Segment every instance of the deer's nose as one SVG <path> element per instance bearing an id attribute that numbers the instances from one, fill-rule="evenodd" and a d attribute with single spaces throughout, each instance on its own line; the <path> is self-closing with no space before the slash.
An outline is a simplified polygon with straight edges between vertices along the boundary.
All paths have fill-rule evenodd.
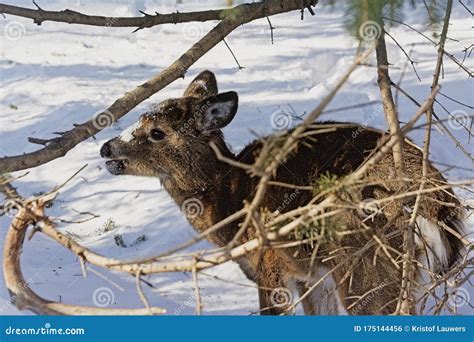
<path id="1" fill-rule="evenodd" d="M 107 143 L 104 143 L 100 150 L 100 156 L 104 158 L 107 158 L 111 156 L 111 151 L 110 142 L 105 142 Z"/>

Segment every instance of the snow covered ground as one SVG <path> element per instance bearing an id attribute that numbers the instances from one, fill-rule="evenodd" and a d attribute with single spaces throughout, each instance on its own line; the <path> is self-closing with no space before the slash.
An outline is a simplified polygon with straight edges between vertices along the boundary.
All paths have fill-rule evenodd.
<path id="1" fill-rule="evenodd" d="M 236 152 L 253 139 L 255 132 L 262 135 L 273 132 L 270 116 L 278 110 L 302 114 L 314 108 L 352 61 L 357 43 L 344 29 L 346 19 L 343 13 L 318 6 L 314 18 L 307 13 L 303 22 L 298 11 L 270 18 L 276 28 L 274 45 L 270 41 L 270 30 L 266 19 L 260 19 L 237 29 L 226 39 L 244 69 L 240 70 L 224 44 L 218 45 L 191 67 L 184 80 L 180 79 L 134 109 L 117 123 L 77 146 L 64 157 L 30 170 L 28 174 L 14 183 L 22 195 L 29 196 L 46 191 L 65 180 L 85 164 L 85 170 L 64 188 L 48 214 L 70 220 L 84 219 L 76 211 L 93 212 L 101 217 L 81 224 L 61 224 L 60 229 L 76 238 L 79 243 L 101 254 L 122 259 L 151 256 L 186 241 L 196 235 L 183 215 L 161 187 L 158 180 L 126 176 L 114 177 L 107 172 L 99 155 L 100 146 L 135 121 L 150 104 L 180 95 L 189 81 L 204 68 L 215 71 L 221 91 L 236 90 L 240 97 L 239 111 L 234 121 L 224 131 L 229 143 Z M 0 76 L 0 155 L 15 155 L 36 150 L 38 146 L 26 142 L 29 136 L 44 138 L 53 137 L 52 132 L 69 130 L 73 124 L 85 121 L 109 106 L 114 100 L 168 66 L 216 23 L 197 23 L 158 26 L 131 34 L 130 28 L 104 28 L 46 22 L 39 27 L 30 20 L 7 16 L 0 19 L 1 45 Z M 37 233 L 31 241 L 26 241 L 22 261 L 23 272 L 36 291 L 45 298 L 86 305 L 112 301 L 111 307 L 142 307 L 132 278 L 116 273 L 107 275 L 117 286 L 92 273 L 84 280 L 77 258 L 72 253 Z M 232 261 L 203 273 L 231 281 L 222 281 L 206 275 L 200 275 L 205 314 L 249 314 L 258 310 L 257 291 Z M 39 5 L 48 10 L 72 9 L 92 14 L 111 16 L 139 16 L 138 10 L 161 13 L 223 7 L 224 0 L 186 1 L 178 6 L 174 1 L 144 0 L 136 2 L 79 0 L 41 0 Z M 436 57 L 436 49 L 425 39 L 408 28 L 399 25 L 389 31 L 415 60 L 421 83 L 408 65 L 402 84 L 420 103 L 428 96 Z M 147 277 L 156 289 L 145 289 L 151 304 L 166 308 L 169 314 L 194 314 L 193 284 L 188 274 L 171 273 Z M 451 181 L 474 177 L 473 165 L 445 134 L 435 130 L 432 139 L 432 158 Z M 328 108 L 343 107 L 379 99 L 375 67 L 360 67 Z M 473 81 L 455 64 L 445 57 L 441 92 L 473 106 Z M 473 43 L 472 18 L 456 1 L 448 36 L 447 50 L 463 59 L 463 49 Z M 324 119 L 343 120 L 362 123 L 379 128 L 387 128 L 380 104 L 370 106 L 323 115 Z M 392 79 L 398 82 L 407 58 L 392 40 L 387 38 Z M 8 303 L 9 296 L 0 278 L 0 315 L 21 313 Z M 407 10 L 406 22 L 418 29 L 425 30 L 421 6 L 416 10 Z M 438 99 L 451 113 L 462 116 L 473 111 L 439 95 Z M 417 108 L 401 95 L 398 99 L 401 119 L 406 121 Z M 447 122 L 453 133 L 473 153 L 467 132 L 454 122 Z M 10 218 L 3 215 L 0 219 L 0 240 L 5 235 Z M 418 130 L 409 135 L 421 146 L 423 139 L 423 130 Z M 7 1 L 7 3 L 32 7 L 31 1 Z M 436 112 L 446 120 L 449 115 L 437 104 Z M 464 61 L 470 69 L 474 69 L 473 56 Z M 204 241 L 192 249 L 210 247 Z M 465 305 L 459 312 L 469 313 L 472 309 Z M 473 230 L 474 222 L 471 216 L 467 225 Z M 124 244 L 116 243 L 116 236 L 121 236 Z M 456 165 L 460 168 L 450 169 L 445 165 Z M 470 193 L 460 193 L 466 200 Z"/>

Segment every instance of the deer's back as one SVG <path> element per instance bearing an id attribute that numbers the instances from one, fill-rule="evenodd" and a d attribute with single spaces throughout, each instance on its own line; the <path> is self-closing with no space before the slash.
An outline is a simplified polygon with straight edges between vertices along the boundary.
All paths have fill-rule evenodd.
<path id="1" fill-rule="evenodd" d="M 380 131 L 354 124 L 331 122 L 321 122 L 308 129 L 316 133 L 300 140 L 298 146 L 278 168 L 276 174 L 275 181 L 289 184 L 305 186 L 314 185 L 314 191 L 295 190 L 279 186 L 270 186 L 261 205 L 271 211 L 285 212 L 306 204 L 318 191 L 318 187 L 324 177 L 335 180 L 341 179 L 357 169 L 369 156 L 380 143 L 384 133 Z M 360 186 L 349 191 L 353 200 L 362 199 L 380 199 L 401 191 L 406 192 L 418 189 L 422 175 L 422 151 L 411 143 L 404 142 L 405 183 L 401 181 L 394 175 L 394 165 L 391 153 L 387 153 L 380 161 L 370 168 L 365 179 L 370 185 Z M 451 190 L 426 193 L 429 203 L 422 201 L 420 211 L 426 217 L 442 221 L 449 213 L 448 207 L 430 200 L 434 199 L 440 202 L 459 204 Z M 261 150 L 263 141 L 257 140 L 247 146 L 237 157 L 240 162 L 253 165 Z M 249 200 L 253 198 L 255 189 L 259 181 L 259 177 L 254 177 L 248 182 L 239 182 L 243 185 L 240 198 Z M 428 163 L 428 178 L 434 181 L 445 182 L 444 178 L 437 169 Z M 415 200 L 412 195 L 409 200 L 403 201 L 405 206 L 413 206 Z M 282 207 L 282 202 L 286 197 L 291 197 L 292 201 L 286 201 Z M 390 213 L 390 208 L 384 208 Z M 235 187 L 236 191 L 241 190 Z"/>

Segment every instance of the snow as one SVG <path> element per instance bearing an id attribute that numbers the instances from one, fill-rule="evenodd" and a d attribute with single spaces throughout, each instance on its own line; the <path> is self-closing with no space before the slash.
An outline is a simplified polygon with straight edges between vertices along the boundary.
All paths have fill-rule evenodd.
<path id="1" fill-rule="evenodd" d="M 219 44 L 192 66 L 186 75 L 138 106 L 116 123 L 68 152 L 66 156 L 32 169 L 14 183 L 21 195 L 30 196 L 49 190 L 69 177 L 87 163 L 81 174 L 64 187 L 48 214 L 70 220 L 85 219 L 77 212 L 90 212 L 101 216 L 81 224 L 60 224 L 61 231 L 71 235 L 81 244 L 103 255 L 128 260 L 156 255 L 197 235 L 156 179 L 109 175 L 98 153 L 104 142 L 118 135 L 153 104 L 168 98 L 180 96 L 191 79 L 206 68 L 216 73 L 220 92 L 233 90 L 239 93 L 239 110 L 234 120 L 224 131 L 228 143 L 236 152 L 255 138 L 255 134 L 264 135 L 278 130 L 272 118 L 276 112 L 303 114 L 312 110 L 346 70 L 352 61 L 358 43 L 345 32 L 346 19 L 342 12 L 318 6 L 314 18 L 307 13 L 303 22 L 298 11 L 270 18 L 275 29 L 274 45 L 270 41 L 270 30 L 266 19 L 257 20 L 239 28 L 228 37 L 227 41 L 244 69 L 240 70 L 224 44 Z M 93 27 L 46 22 L 39 26 L 28 20 L 8 15 L 0 20 L 0 32 L 18 28 L 16 39 L 1 37 L 0 155 L 15 155 L 36 150 L 38 146 L 27 142 L 27 137 L 52 138 L 54 133 L 71 129 L 74 123 L 84 122 L 109 106 L 114 100 L 163 70 L 214 26 L 214 22 L 159 26 L 132 33 L 130 28 Z M 43 297 L 68 303 L 94 305 L 103 287 L 111 300 L 111 307 L 141 307 L 133 277 L 92 268 L 108 276 L 117 286 L 90 272 L 87 278 L 83 278 L 78 260 L 73 254 L 37 233 L 31 241 L 26 241 L 22 258 L 23 272 L 33 288 Z M 257 290 L 232 261 L 199 274 L 205 314 L 252 314 L 258 310 Z M 144 0 L 129 4 L 124 1 L 42 0 L 40 6 L 50 10 L 68 9 L 108 16 L 139 16 L 138 10 L 163 13 L 222 7 L 224 0 L 194 1 L 178 5 L 173 1 Z M 437 50 L 426 40 L 406 27 L 398 26 L 389 31 L 417 62 L 416 67 L 421 79 L 420 83 L 408 65 L 401 85 L 421 103 L 429 94 Z M 145 277 L 155 288 L 144 287 L 151 304 L 166 308 L 169 314 L 194 314 L 193 283 L 189 274 L 166 273 Z M 432 138 L 432 159 L 451 181 L 473 177 L 472 164 L 446 135 L 435 129 Z M 356 70 L 328 108 L 344 107 L 379 99 L 375 68 L 368 66 Z M 462 60 L 464 48 L 472 44 L 471 17 L 456 1 L 448 34 L 447 50 Z M 446 57 L 442 82 L 442 93 L 473 105 L 472 80 Z M 322 119 L 357 122 L 383 129 L 386 125 L 381 104 L 325 114 Z M 387 38 L 392 80 L 399 81 L 407 59 L 394 42 Z M 0 314 L 24 314 L 9 303 L 9 296 L 1 278 Z M 406 122 L 417 109 L 401 93 L 398 97 L 401 119 Z M 406 22 L 421 30 L 425 29 L 421 17 L 423 9 L 421 5 L 417 10 L 407 10 Z M 437 98 L 450 112 L 459 114 L 462 120 L 470 110 L 441 96 Z M 450 120 L 448 126 L 460 141 L 473 153 L 467 132 Z M 423 142 L 423 130 L 419 129 L 409 135 L 420 146 Z M 10 218 L 4 215 L 0 219 L 1 237 L 6 233 Z M 447 113 L 437 103 L 435 110 L 441 118 L 448 119 Z M 5 2 L 32 8 L 30 0 Z M 212 247 L 206 242 L 201 242 L 189 250 Z M 472 56 L 464 62 L 472 70 L 474 65 Z M 474 229 L 474 220 L 471 216 L 467 223 L 468 229 Z M 468 313 L 471 309 L 467 304 L 458 311 Z M 469 200 L 469 192 L 458 192 L 464 199 Z M 115 242 L 118 235 L 122 237 L 123 245 Z M 287 125 L 296 125 L 299 120 L 293 119 Z M 445 165 L 456 165 L 464 168 L 450 168 Z M 24 175 L 24 170 L 12 175 Z"/>
<path id="2" fill-rule="evenodd" d="M 138 127 L 139 127 L 139 122 L 141 121 L 136 121 L 138 122 L 134 123 L 124 130 L 119 136 L 120 140 L 124 141 L 125 142 L 129 142 L 133 140 L 134 138 L 133 134 Z"/>

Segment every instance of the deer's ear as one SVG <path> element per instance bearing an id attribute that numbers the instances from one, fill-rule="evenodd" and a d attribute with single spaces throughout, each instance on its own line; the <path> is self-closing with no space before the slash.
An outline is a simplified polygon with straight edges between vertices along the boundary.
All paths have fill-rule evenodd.
<path id="1" fill-rule="evenodd" d="M 188 86 L 184 92 L 183 97 L 193 97 L 203 99 L 210 96 L 216 95 L 218 92 L 217 82 L 214 74 L 210 71 L 207 70 L 202 72 L 197 76 L 195 78 Z"/>
<path id="2" fill-rule="evenodd" d="M 238 96 L 236 92 L 231 91 L 215 95 L 202 100 L 198 109 L 197 109 L 200 115 L 197 115 L 198 120 L 196 120 L 197 128 L 202 132 L 211 131 L 223 128 L 231 122 L 237 112 L 238 104 Z"/>

